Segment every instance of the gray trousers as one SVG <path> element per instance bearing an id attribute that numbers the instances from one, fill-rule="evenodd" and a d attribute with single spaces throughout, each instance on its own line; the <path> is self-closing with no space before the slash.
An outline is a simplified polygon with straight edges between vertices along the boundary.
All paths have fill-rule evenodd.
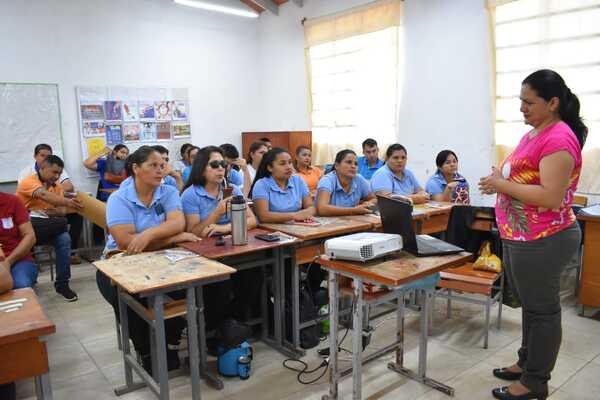
<path id="1" fill-rule="evenodd" d="M 548 393 L 547 383 L 556 361 L 562 339 L 561 316 L 561 307 L 559 294 L 561 275 L 567 264 L 572 258 L 580 245 L 581 235 L 580 226 L 576 223 L 566 229 L 546 238 L 526 242 L 503 240 L 503 263 L 508 283 L 522 303 L 522 343 L 518 353 L 518 365 L 524 370 L 520 382 L 533 392 Z"/>

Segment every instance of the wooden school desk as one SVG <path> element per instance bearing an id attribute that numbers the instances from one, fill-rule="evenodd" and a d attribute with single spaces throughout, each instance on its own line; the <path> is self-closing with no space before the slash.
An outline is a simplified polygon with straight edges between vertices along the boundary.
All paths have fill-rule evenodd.
<path id="1" fill-rule="evenodd" d="M 579 284 L 579 302 L 581 306 L 580 314 L 583 315 L 585 310 L 585 306 L 591 307 L 600 308 L 600 217 L 589 216 L 585 215 L 578 215 L 577 219 L 585 222 L 584 235 L 583 255 L 581 276 Z"/>
<path id="2" fill-rule="evenodd" d="M 268 337 L 269 329 L 268 298 L 267 300 L 266 279 L 263 279 L 261 294 L 261 317 L 257 320 L 249 321 L 249 325 L 261 324 L 262 334 L 262 340 L 288 357 L 294 357 L 298 355 L 291 346 L 287 346 L 284 335 L 285 329 L 285 288 L 283 272 L 286 258 L 293 258 L 293 246 L 301 241 L 294 237 L 290 236 L 275 242 L 269 242 L 257 239 L 256 235 L 270 233 L 261 229 L 253 229 L 248 231 L 248 244 L 234 246 L 230 235 L 224 236 L 225 246 L 216 246 L 214 237 L 205 238 L 197 242 L 182 243 L 181 246 L 204 257 L 221 262 L 239 271 L 254 268 L 260 268 L 264 278 L 266 278 L 266 267 L 271 266 L 273 283 L 274 311 L 274 339 Z"/>
<path id="3" fill-rule="evenodd" d="M 35 376 L 36 391 L 38 400 L 52 400 L 52 394 L 49 376 L 48 354 L 45 342 L 41 341 L 42 337 L 55 333 L 56 329 L 54 324 L 49 320 L 39 303 L 37 297 L 31 288 L 25 288 L 11 291 L 0 296 L 0 302 L 11 301 L 24 298 L 23 306 L 17 311 L 7 313 L 0 310 L 0 385 Z"/>
<path id="4" fill-rule="evenodd" d="M 169 400 L 169 387 L 166 352 L 165 319 L 187 315 L 187 322 L 192 394 L 194 400 L 200 400 L 200 375 L 206 379 L 208 383 L 219 389 L 223 387 L 222 382 L 211 374 L 207 369 L 206 352 L 199 352 L 199 345 L 206 349 L 202 286 L 227 279 L 235 270 L 221 263 L 198 256 L 194 256 L 174 262 L 167 259 L 165 250 L 129 256 L 118 255 L 106 260 L 98 261 L 93 264 L 117 285 L 125 379 L 125 386 L 114 390 L 117 396 L 148 386 L 160 400 Z M 137 361 L 130 349 L 127 306 L 129 307 L 148 323 L 151 329 L 152 378 Z M 165 298 L 168 292 L 186 289 L 186 300 L 166 303 Z M 132 369 L 141 377 L 144 383 L 140 385 L 133 382 Z M 133 295 L 148 299 L 149 309 L 140 303 Z"/>
<path id="5" fill-rule="evenodd" d="M 339 328 L 338 305 L 339 293 L 338 276 L 349 278 L 353 280 L 355 303 L 353 311 L 353 345 L 352 354 L 353 400 L 362 399 L 362 364 L 369 362 L 391 351 L 396 350 L 396 360 L 388 365 L 389 369 L 452 396 L 454 389 L 427 377 L 426 372 L 429 304 L 434 288 L 417 289 L 423 291 L 421 314 L 419 353 L 419 364 L 417 373 L 407 369 L 403 365 L 404 323 L 404 290 L 402 286 L 453 266 L 461 265 L 472 257 L 471 253 L 463 252 L 455 255 L 426 257 L 417 257 L 405 252 L 400 252 L 386 258 L 365 263 L 339 260 L 331 260 L 326 256 L 319 257 L 316 262 L 329 271 L 329 316 L 330 324 L 329 393 L 323 396 L 324 400 L 338 399 L 338 382 L 341 374 L 338 370 L 338 345 L 337 341 Z M 397 309 L 397 331 L 396 340 L 391 344 L 362 359 L 363 310 L 364 306 L 395 301 Z M 381 294 L 369 295 L 363 293 L 363 283 L 387 286 L 389 290 Z"/>
<path id="6" fill-rule="evenodd" d="M 413 228 L 416 234 L 428 234 L 446 231 L 451 210 L 455 205 L 450 203 L 440 202 L 430 202 L 413 206 Z M 358 221 L 371 223 L 376 231 L 382 229 L 381 217 L 375 214 L 365 214 L 363 215 L 357 215 L 347 216 L 343 218 L 352 219 Z"/>

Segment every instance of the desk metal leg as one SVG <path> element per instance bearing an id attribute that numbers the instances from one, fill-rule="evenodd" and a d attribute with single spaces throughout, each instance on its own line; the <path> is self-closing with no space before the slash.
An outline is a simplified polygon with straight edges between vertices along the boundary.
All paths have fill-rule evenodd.
<path id="1" fill-rule="evenodd" d="M 420 331 L 419 354 L 419 359 L 418 372 L 416 373 L 402 366 L 401 362 L 402 360 L 397 357 L 396 363 L 389 363 L 388 368 L 411 379 L 416 380 L 430 387 L 450 396 L 454 396 L 454 389 L 451 387 L 427 377 L 426 372 L 427 354 L 428 328 L 429 308 L 432 295 L 433 289 L 427 289 L 422 291 L 422 301 L 420 319 Z"/>
<path id="2" fill-rule="evenodd" d="M 293 275 L 292 284 L 292 321 L 293 341 L 293 345 L 295 349 L 300 349 L 300 316 L 299 297 L 300 273 L 298 265 L 294 262 L 292 262 L 292 277 Z"/>
<path id="3" fill-rule="evenodd" d="M 40 400 L 53 400 L 52 390 L 51 389 L 49 373 L 48 373 L 35 377 L 35 384 L 37 399 Z"/>
<path id="4" fill-rule="evenodd" d="M 362 396 L 362 343 L 363 315 L 364 304 L 363 297 L 363 284 L 362 279 L 354 278 L 354 295 L 356 303 L 353 313 L 353 353 L 352 357 L 353 375 L 353 400 L 360 400 Z"/>
<path id="5" fill-rule="evenodd" d="M 126 357 L 132 354 L 131 353 L 129 338 L 128 313 L 127 306 L 123 300 L 121 296 L 122 289 L 118 287 L 118 295 L 117 293 L 119 312 L 121 327 L 120 331 L 121 333 L 121 340 L 123 356 L 125 380 L 125 387 L 131 387 L 133 383 L 132 369 Z"/>
<path id="6" fill-rule="evenodd" d="M 195 289 L 192 287 L 188 287 L 186 291 L 187 311 L 188 345 L 190 364 L 190 369 L 192 392 L 192 400 L 200 400 L 201 396 L 200 391 L 200 373 L 199 369 L 200 365 L 199 356 L 198 335 L 197 318 L 198 313 L 195 296 Z"/>
<path id="7" fill-rule="evenodd" d="M 167 349 L 165 330 L 163 295 L 159 294 L 154 297 L 154 312 L 155 316 L 154 323 L 154 332 L 156 336 L 158 373 L 159 381 L 158 379 L 160 390 L 160 400 L 169 400 L 169 384 L 168 380 Z"/>
<path id="8" fill-rule="evenodd" d="M 328 276 L 329 300 L 330 339 L 329 377 L 329 395 L 322 395 L 322 400 L 338 400 L 338 382 L 339 378 L 338 371 L 338 340 L 339 324 L 338 307 L 339 303 L 338 298 L 338 281 L 336 272 L 329 271 Z"/>
<path id="9" fill-rule="evenodd" d="M 263 266 L 259 269 L 262 275 L 261 300 L 261 308 L 262 326 L 262 330 L 261 334 L 263 341 L 267 341 L 269 334 L 269 324 L 268 303 L 267 280 L 266 268 Z"/>
<path id="10" fill-rule="evenodd" d="M 284 327 L 282 319 L 283 310 L 282 309 L 282 301 L 284 308 L 285 300 L 281 297 L 285 294 L 281 287 L 282 277 L 284 274 L 285 265 L 282 261 L 280 249 L 275 248 L 273 251 L 274 258 L 278 261 L 273 265 L 272 270 L 273 275 L 272 280 L 274 303 L 274 336 L 277 344 L 282 345 L 283 341 L 282 336 L 282 328 Z"/>
<path id="11" fill-rule="evenodd" d="M 196 293 L 195 299 L 197 305 L 198 329 L 199 355 L 200 375 L 209 385 L 218 390 L 222 390 L 224 386 L 222 381 L 212 374 L 208 369 L 207 356 L 207 347 L 206 343 L 204 310 L 203 297 L 203 290 L 202 286 L 195 287 Z"/>

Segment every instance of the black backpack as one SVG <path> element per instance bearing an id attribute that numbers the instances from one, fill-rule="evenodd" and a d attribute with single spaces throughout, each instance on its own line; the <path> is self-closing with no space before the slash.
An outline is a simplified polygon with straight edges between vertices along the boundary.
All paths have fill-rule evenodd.
<path id="1" fill-rule="evenodd" d="M 318 318 L 318 309 L 310 292 L 305 281 L 301 281 L 299 289 L 299 304 L 300 322 L 304 322 Z M 317 346 L 320 341 L 320 324 L 317 324 L 304 328 L 300 332 L 300 347 L 304 349 L 310 349 Z M 291 298 L 288 298 L 286 302 L 286 336 L 288 341 L 292 342 L 293 338 L 292 329 L 292 321 Z"/>

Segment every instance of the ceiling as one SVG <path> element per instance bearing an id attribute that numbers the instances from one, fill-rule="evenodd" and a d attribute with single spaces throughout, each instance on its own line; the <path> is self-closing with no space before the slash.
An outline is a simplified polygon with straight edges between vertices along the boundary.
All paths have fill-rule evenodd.
<path id="1" fill-rule="evenodd" d="M 289 0 L 239 0 L 243 3 L 252 9 L 261 14 L 263 11 L 267 11 L 276 15 L 278 14 L 280 5 L 285 3 Z M 300 7 L 303 5 L 303 0 L 292 0 L 293 3 Z"/>

